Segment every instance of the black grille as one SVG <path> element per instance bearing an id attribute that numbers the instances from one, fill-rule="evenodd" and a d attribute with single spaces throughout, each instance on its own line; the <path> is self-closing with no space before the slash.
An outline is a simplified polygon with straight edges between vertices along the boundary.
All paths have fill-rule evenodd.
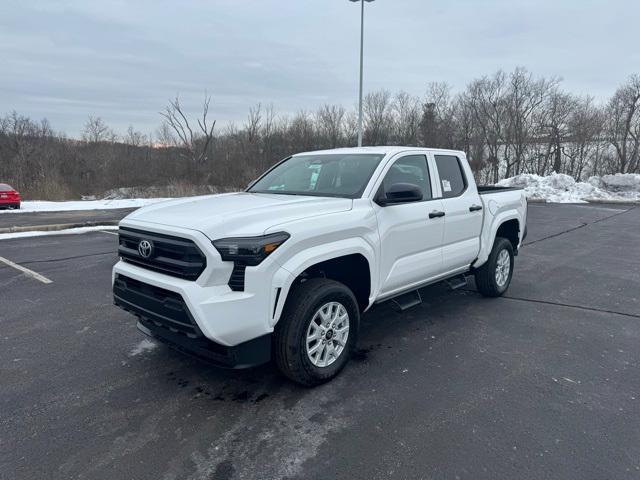
<path id="1" fill-rule="evenodd" d="M 196 280 L 206 267 L 206 258 L 192 240 L 122 227 L 119 230 L 119 247 L 118 252 L 124 261 L 161 273 L 189 280 Z M 153 245 L 152 255 L 148 258 L 142 257 L 138 250 L 138 245 L 143 240 L 149 240 Z"/>
<path id="2" fill-rule="evenodd" d="M 229 287 L 234 291 L 244 291 L 245 283 L 245 275 L 246 265 L 234 263 L 234 267 L 228 282 Z"/>
<path id="3" fill-rule="evenodd" d="M 114 282 L 113 291 L 116 304 L 158 326 L 163 327 L 175 333 L 180 333 L 192 337 L 199 337 L 203 335 L 193 320 L 186 304 L 180 294 L 141 282 L 137 280 L 118 274 Z"/>

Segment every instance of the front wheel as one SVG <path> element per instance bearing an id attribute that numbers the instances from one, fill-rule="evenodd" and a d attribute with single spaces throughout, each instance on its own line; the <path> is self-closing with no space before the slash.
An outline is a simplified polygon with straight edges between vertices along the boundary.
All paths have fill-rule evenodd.
<path id="1" fill-rule="evenodd" d="M 475 271 L 475 277 L 476 285 L 480 293 L 485 296 L 492 297 L 501 296 L 509 287 L 513 272 L 514 260 L 514 253 L 512 244 L 507 238 L 497 237 L 487 262 Z"/>
<path id="2" fill-rule="evenodd" d="M 359 309 L 355 298 L 351 290 L 341 283 L 323 278 L 315 278 L 305 281 L 291 290 L 281 318 L 276 326 L 274 334 L 274 357 L 277 365 L 282 373 L 293 381 L 306 386 L 314 386 L 325 382 L 336 376 L 346 364 L 356 343 L 359 324 Z"/>

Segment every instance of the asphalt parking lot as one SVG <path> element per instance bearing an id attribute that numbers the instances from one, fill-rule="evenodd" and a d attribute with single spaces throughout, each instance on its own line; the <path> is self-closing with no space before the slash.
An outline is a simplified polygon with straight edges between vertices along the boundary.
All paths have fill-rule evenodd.
<path id="1" fill-rule="evenodd" d="M 146 340 L 136 329 L 133 317 L 111 305 L 110 270 L 116 259 L 117 236 L 103 232 L 0 241 L 0 255 L 51 280 L 47 284 L 0 262 L 0 479 L 273 479 L 389 479 L 632 479 L 640 476 L 640 209 L 628 206 L 532 204 L 529 209 L 529 235 L 517 261 L 512 285 L 505 298 L 480 298 L 473 286 L 450 292 L 442 284 L 423 290 L 424 304 L 399 315 L 383 304 L 364 316 L 358 352 L 342 374 L 330 383 L 314 389 L 303 389 L 283 379 L 271 365 L 245 371 L 220 371 Z"/>

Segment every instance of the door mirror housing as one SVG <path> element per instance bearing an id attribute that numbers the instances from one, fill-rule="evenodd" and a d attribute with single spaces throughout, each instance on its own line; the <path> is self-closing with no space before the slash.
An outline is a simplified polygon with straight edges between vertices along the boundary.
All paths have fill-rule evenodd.
<path id="1" fill-rule="evenodd" d="M 408 183 L 397 183 L 392 185 L 385 191 L 382 187 L 376 199 L 376 203 L 382 206 L 392 205 L 419 201 L 423 199 L 422 191 L 420 187 L 414 184 Z"/>

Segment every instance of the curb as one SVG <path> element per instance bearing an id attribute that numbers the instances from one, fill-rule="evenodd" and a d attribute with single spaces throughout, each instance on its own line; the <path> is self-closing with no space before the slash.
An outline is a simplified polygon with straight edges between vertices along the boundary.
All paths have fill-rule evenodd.
<path id="1" fill-rule="evenodd" d="M 73 223 L 29 226 L 17 226 L 0 228 L 0 234 L 7 233 L 29 232 L 34 231 L 56 231 L 83 227 L 106 226 L 114 226 L 119 224 L 119 220 L 103 220 L 99 221 L 90 221 Z"/>

